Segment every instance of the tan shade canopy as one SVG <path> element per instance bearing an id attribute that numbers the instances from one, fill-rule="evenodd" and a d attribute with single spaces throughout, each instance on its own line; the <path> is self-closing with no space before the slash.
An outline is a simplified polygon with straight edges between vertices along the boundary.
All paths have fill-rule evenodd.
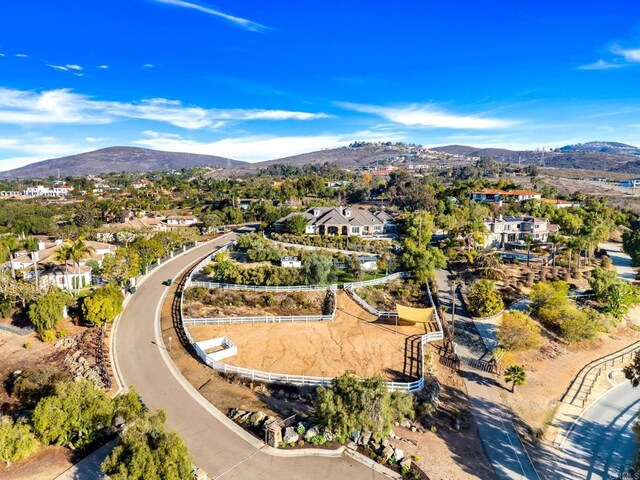
<path id="1" fill-rule="evenodd" d="M 428 323 L 432 321 L 433 315 L 433 308 L 420 308 L 405 306 L 396 303 L 396 308 L 398 315 L 399 319 L 406 322 L 417 323 Z"/>

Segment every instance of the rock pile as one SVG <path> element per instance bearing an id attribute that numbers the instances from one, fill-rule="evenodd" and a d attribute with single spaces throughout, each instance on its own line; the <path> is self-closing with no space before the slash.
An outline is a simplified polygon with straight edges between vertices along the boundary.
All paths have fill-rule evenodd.
<path id="1" fill-rule="evenodd" d="M 97 386 L 101 388 L 107 388 L 103 376 L 103 370 L 100 366 L 98 357 L 100 350 L 99 345 L 100 337 L 97 332 L 87 331 L 63 338 L 59 340 L 55 343 L 55 347 L 61 350 L 67 350 L 64 360 L 64 364 L 71 373 L 75 381 L 83 378 L 92 382 Z"/>

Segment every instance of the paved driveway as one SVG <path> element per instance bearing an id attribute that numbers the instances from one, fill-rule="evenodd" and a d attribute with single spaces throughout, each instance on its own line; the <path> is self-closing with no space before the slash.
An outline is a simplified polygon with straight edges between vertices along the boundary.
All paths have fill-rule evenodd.
<path id="1" fill-rule="evenodd" d="M 620 478 L 632 464 L 636 447 L 635 436 L 631 427 L 640 407 L 640 391 L 632 387 L 628 381 L 609 391 L 589 407 L 577 422 L 565 441 L 556 463 L 557 478 L 570 479 L 608 480 Z"/>
<path id="2" fill-rule="evenodd" d="M 259 446 L 240 437 L 210 412 L 211 407 L 196 391 L 196 398 L 189 393 L 183 377 L 177 376 L 167 364 L 157 343 L 159 336 L 156 318 L 166 287 L 161 284 L 164 279 L 176 277 L 182 269 L 196 263 L 214 248 L 210 243 L 193 249 L 182 256 L 157 268 L 140 287 L 127 306 L 117 327 L 115 356 L 125 384 L 136 386 L 148 407 L 152 409 L 162 408 L 166 410 L 169 427 L 176 429 L 186 441 L 194 458 L 195 464 L 205 469 L 212 478 L 237 479 L 383 479 L 382 475 L 348 457 L 327 458 L 323 457 L 309 457 L 287 458 L 272 456 L 260 450 Z M 229 236 L 216 240 L 219 245 L 230 240 Z"/>

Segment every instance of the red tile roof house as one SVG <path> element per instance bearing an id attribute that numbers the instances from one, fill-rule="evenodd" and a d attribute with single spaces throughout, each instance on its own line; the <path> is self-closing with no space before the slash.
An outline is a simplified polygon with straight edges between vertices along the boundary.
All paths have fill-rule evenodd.
<path id="1" fill-rule="evenodd" d="M 500 206 L 504 200 L 511 200 L 521 202 L 532 199 L 541 199 L 542 197 L 541 193 L 531 190 L 518 190 L 506 191 L 498 189 L 484 189 L 479 191 L 471 192 L 470 196 L 472 200 L 485 203 L 498 203 Z"/>
<path id="2" fill-rule="evenodd" d="M 304 212 L 294 212 L 277 221 L 275 225 L 276 230 L 282 230 L 284 222 L 287 218 L 298 215 L 305 217 L 308 221 L 304 234 L 327 235 L 364 236 L 382 235 L 395 232 L 396 225 L 392 217 L 384 211 L 378 211 L 372 212 L 366 209 L 347 207 L 313 207 Z"/>

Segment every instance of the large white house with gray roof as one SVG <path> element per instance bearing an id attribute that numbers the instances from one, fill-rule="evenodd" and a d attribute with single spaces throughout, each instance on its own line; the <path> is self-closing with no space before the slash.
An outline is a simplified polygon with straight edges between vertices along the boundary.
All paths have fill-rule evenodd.
<path id="1" fill-rule="evenodd" d="M 304 234 L 317 235 L 374 236 L 392 233 L 396 232 L 396 225 L 392 217 L 384 211 L 370 211 L 366 209 L 349 207 L 314 207 L 302 212 L 294 212 L 282 218 L 275 223 L 276 230 L 282 230 L 285 220 L 296 215 L 305 217 L 307 222 Z"/>

